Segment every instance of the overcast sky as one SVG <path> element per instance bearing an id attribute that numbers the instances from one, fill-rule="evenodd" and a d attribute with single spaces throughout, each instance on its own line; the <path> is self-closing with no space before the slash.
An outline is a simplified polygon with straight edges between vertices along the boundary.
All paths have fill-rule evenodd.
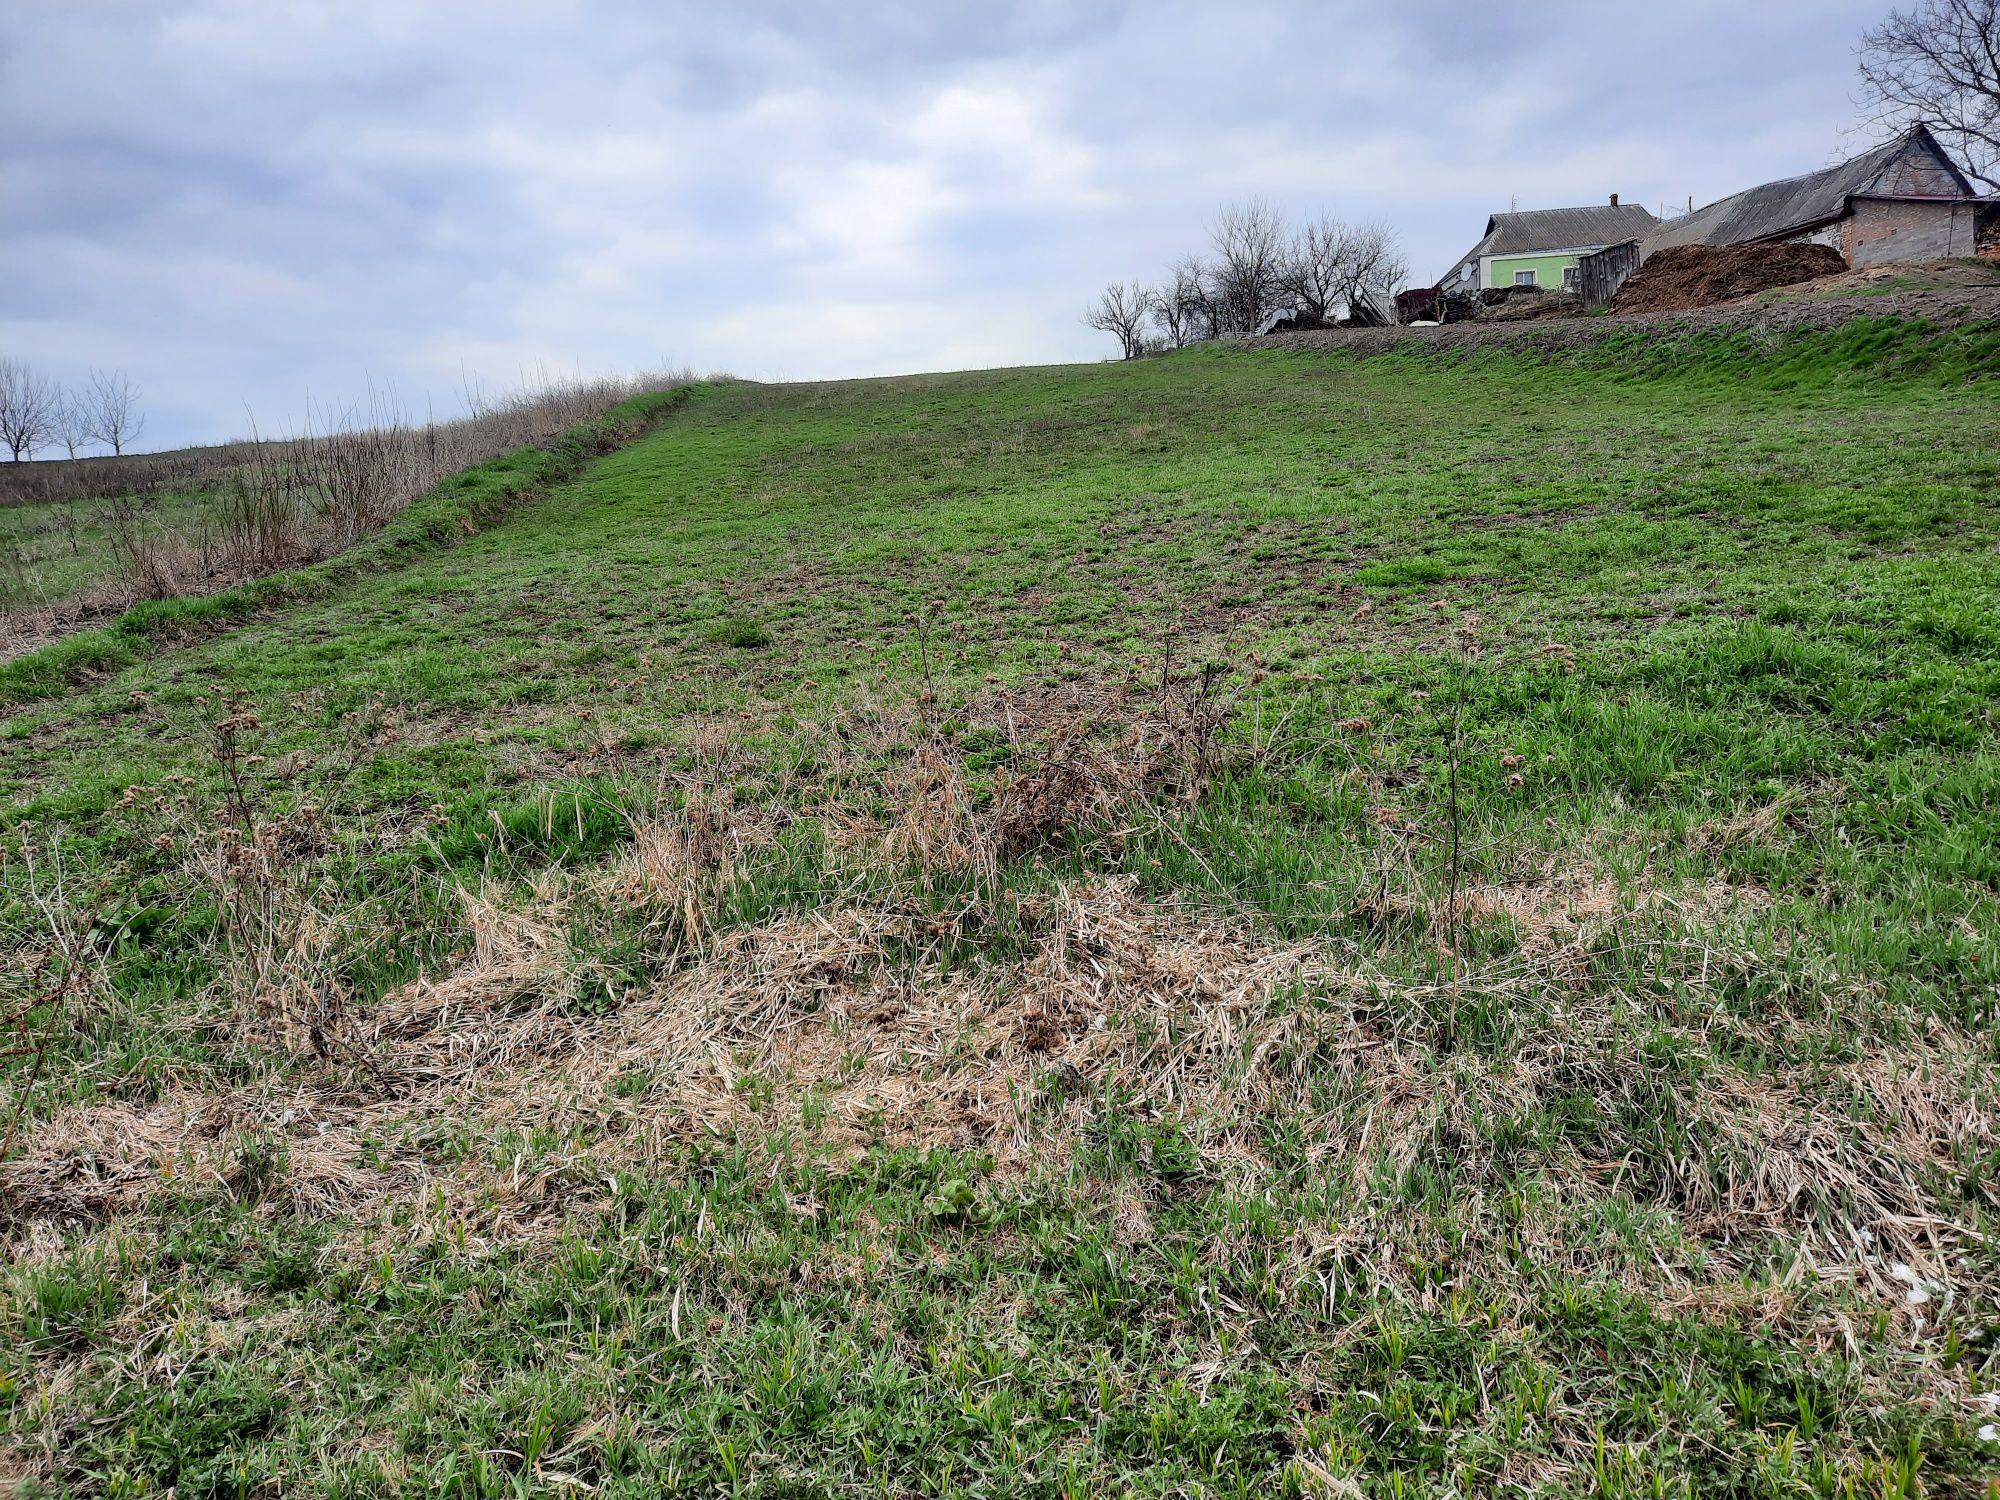
<path id="1" fill-rule="evenodd" d="M 12 0 L 0 44 L 0 349 L 67 379 L 94 365 L 126 367 L 145 392 L 151 445 L 282 429 L 312 402 L 351 400 L 373 383 L 449 409 L 468 373 L 505 385 L 535 366 L 593 372 L 686 363 L 771 380 L 1102 358 L 1112 343 L 1080 327 L 1079 309 L 1108 278 L 1147 275 L 1199 244 L 1219 202 L 1256 191 L 1289 212 L 1384 220 L 1398 228 L 1419 280 L 1432 279 L 1479 236 L 1489 211 L 1600 202 L 1613 191 L 1657 209 L 1823 165 L 1853 151 L 1853 41 L 1890 0 L 1575 0 L 1229 3 L 664 3 L 629 0 Z"/>

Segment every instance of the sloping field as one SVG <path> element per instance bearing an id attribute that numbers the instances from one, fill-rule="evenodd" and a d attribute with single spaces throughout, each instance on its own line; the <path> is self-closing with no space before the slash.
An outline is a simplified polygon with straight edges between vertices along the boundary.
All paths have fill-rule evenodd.
<path id="1" fill-rule="evenodd" d="M 1873 321 L 1783 338 L 1638 332 L 1563 353 L 1201 349 L 1142 363 L 811 385 L 701 387 L 579 477 L 471 510 L 444 491 L 405 513 L 426 543 L 76 639 L 1 668 L 8 1115 L 0 1121 L 0 1489 L 193 1495 L 1977 1495 L 1994 1464 L 2000 971 L 2000 333 Z"/>

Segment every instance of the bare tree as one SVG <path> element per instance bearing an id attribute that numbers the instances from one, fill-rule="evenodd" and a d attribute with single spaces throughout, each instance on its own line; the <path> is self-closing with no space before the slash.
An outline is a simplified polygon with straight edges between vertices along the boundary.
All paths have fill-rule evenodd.
<path id="1" fill-rule="evenodd" d="M 14 359 L 0 359 L 0 443 L 9 448 L 14 462 L 21 462 L 50 441 L 58 396 L 56 388 L 22 362 Z"/>
<path id="2" fill-rule="evenodd" d="M 1393 320 L 1393 297 L 1408 275 L 1407 261 L 1393 231 L 1380 224 L 1359 226 L 1347 232 L 1343 255 L 1338 264 L 1334 288 L 1351 317 L 1372 322 L 1378 315 Z"/>
<path id="3" fill-rule="evenodd" d="M 1382 225 L 1354 226 L 1325 215 L 1289 235 L 1281 214 L 1266 201 L 1255 197 L 1223 207 L 1211 225 L 1212 259 L 1190 254 L 1175 262 L 1163 283 L 1149 290 L 1137 284 L 1112 283 L 1084 316 L 1088 326 L 1117 335 L 1127 359 L 1154 347 L 1180 348 L 1199 339 L 1256 331 L 1274 313 L 1296 311 L 1327 322 L 1340 310 L 1367 323 L 1394 318 L 1391 297 L 1407 275 L 1407 265 L 1394 234 Z"/>
<path id="4" fill-rule="evenodd" d="M 138 438 L 144 430 L 144 416 L 136 409 L 141 394 L 123 370 L 107 372 L 92 370 L 85 400 L 91 412 L 92 436 L 112 448 L 114 454 L 122 455 L 125 446 Z"/>
<path id="5" fill-rule="evenodd" d="M 1218 332 L 1253 332 L 1267 315 L 1284 306 L 1281 276 L 1286 257 L 1286 236 L 1282 217 L 1267 201 L 1255 196 L 1223 208 L 1211 228 L 1211 242 L 1216 255 L 1214 295 Z"/>
<path id="6" fill-rule="evenodd" d="M 1083 315 L 1086 326 L 1112 334 L 1120 340 L 1123 357 L 1128 360 L 1137 358 L 1144 352 L 1146 321 L 1153 305 L 1153 296 L 1142 283 L 1112 283 L 1107 286 L 1097 302 Z"/>
<path id="7" fill-rule="evenodd" d="M 60 388 L 55 397 L 51 427 L 54 440 L 63 446 L 69 459 L 75 460 L 81 450 L 96 439 L 94 415 L 85 394 Z"/>
<path id="8" fill-rule="evenodd" d="M 1289 243 L 1279 283 L 1300 313 L 1325 322 L 1342 313 L 1362 321 L 1376 321 L 1408 271 L 1393 232 L 1380 225 L 1352 226 L 1327 215 L 1304 225 Z"/>
<path id="9" fill-rule="evenodd" d="M 1279 285 L 1301 314 L 1323 323 L 1340 301 L 1347 278 L 1346 266 L 1352 251 L 1353 230 L 1344 223 L 1327 215 L 1304 225 L 1291 240 L 1279 270 Z"/>
<path id="10" fill-rule="evenodd" d="M 1169 272 L 1168 280 L 1154 291 L 1150 313 L 1163 341 L 1168 347 L 1179 349 L 1198 339 L 1214 336 L 1216 321 L 1210 291 L 1213 279 L 1210 269 L 1196 257 L 1189 256 L 1176 263 Z"/>
<path id="11" fill-rule="evenodd" d="M 2000 190 L 2000 0 L 1920 0 L 1907 11 L 1893 11 L 1881 25 L 1863 34 L 1858 55 L 1864 105 L 1879 126 L 1898 129 L 1919 121 L 1927 123 L 1973 177 L 1990 190 Z"/>

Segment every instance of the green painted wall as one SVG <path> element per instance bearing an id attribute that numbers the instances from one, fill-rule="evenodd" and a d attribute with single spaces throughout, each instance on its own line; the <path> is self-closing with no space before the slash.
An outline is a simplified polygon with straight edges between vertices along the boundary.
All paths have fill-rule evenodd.
<path id="1" fill-rule="evenodd" d="M 1580 258 L 1576 255 L 1554 255 L 1550 256 L 1521 256 L 1499 257 L 1493 260 L 1488 285 L 1494 287 L 1514 285 L 1515 271 L 1533 268 L 1537 272 L 1538 283 L 1545 290 L 1561 289 L 1563 269 L 1577 264 Z"/>

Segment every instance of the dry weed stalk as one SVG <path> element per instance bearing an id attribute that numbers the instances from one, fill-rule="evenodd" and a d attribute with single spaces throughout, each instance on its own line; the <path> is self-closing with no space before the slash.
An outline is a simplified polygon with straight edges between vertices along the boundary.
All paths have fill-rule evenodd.
<path id="1" fill-rule="evenodd" d="M 646 804 L 626 806 L 625 814 L 632 833 L 631 847 L 611 867 L 601 885 L 622 904 L 645 915 L 645 935 L 673 961 L 708 950 L 725 900 L 749 878 L 752 858 L 776 840 L 770 820 L 740 807 L 732 777 L 740 769 L 737 745 L 726 726 L 704 721 L 691 734 L 694 768 L 690 774 L 660 786 Z"/>
<path id="2" fill-rule="evenodd" d="M 257 1021 L 273 1028 L 285 1049 L 327 1059 L 343 1049 L 348 994 L 336 971 L 339 925 L 315 896 L 303 860 L 325 846 L 326 834 L 319 805 L 304 799 L 288 812 L 273 812 L 254 774 L 266 758 L 248 747 L 261 722 L 247 695 L 217 688 L 219 715 L 211 727 L 211 754 L 221 781 L 221 797 L 212 830 L 189 824 L 180 835 L 194 845 L 197 862 L 215 892 L 222 915 L 223 937 L 230 962 L 224 982 L 246 1001 Z M 168 834 L 162 847 L 171 847 L 176 836 Z"/>
<path id="3" fill-rule="evenodd" d="M 974 705 L 975 722 L 999 730 L 1007 752 L 984 797 L 975 793 L 957 747 L 935 736 L 921 744 L 906 778 L 891 788 L 906 807 L 898 844 L 926 856 L 919 863 L 995 878 L 1002 865 L 1080 840 L 1119 839 L 1170 810 L 1197 802 L 1224 761 L 1223 736 L 1238 699 L 1224 668 L 1211 664 L 1186 677 L 1174 674 L 1169 647 L 1157 683 L 1077 689 L 1051 699 L 1000 691 L 988 702 Z"/>
<path id="4" fill-rule="evenodd" d="M 1497 845 L 1471 841 L 1464 785 L 1474 686 L 1486 667 L 1489 651 L 1481 615 L 1470 610 L 1451 616 L 1447 601 L 1435 600 L 1430 608 L 1438 620 L 1437 650 L 1446 663 L 1441 691 L 1416 690 L 1411 698 L 1435 717 L 1436 770 L 1442 788 L 1426 795 L 1419 779 L 1398 797 L 1366 761 L 1379 743 L 1376 724 L 1366 716 L 1347 717 L 1336 725 L 1355 753 L 1346 778 L 1372 800 L 1372 873 L 1354 911 L 1382 931 L 1385 951 L 1413 930 L 1426 936 L 1439 975 L 1456 981 L 1465 974 L 1473 922 L 1494 910 L 1483 906 L 1473 878 Z M 1525 757 L 1508 751 L 1497 760 L 1505 790 L 1510 796 L 1526 789 Z M 1568 647 L 1543 647 L 1542 659 Z"/>
<path id="5" fill-rule="evenodd" d="M 60 836 L 52 840 L 45 860 L 38 861 L 32 844 L 24 839 L 22 856 L 29 904 L 40 913 L 47 932 L 42 942 L 21 957 L 19 974 L 7 974 L 0 1009 L 0 1064 L 14 1065 L 13 1103 L 0 1134 L 0 1161 L 7 1160 L 61 1029 L 76 1024 L 78 1008 L 101 986 L 102 961 L 95 945 L 95 919 L 77 913 L 66 882 Z"/>

